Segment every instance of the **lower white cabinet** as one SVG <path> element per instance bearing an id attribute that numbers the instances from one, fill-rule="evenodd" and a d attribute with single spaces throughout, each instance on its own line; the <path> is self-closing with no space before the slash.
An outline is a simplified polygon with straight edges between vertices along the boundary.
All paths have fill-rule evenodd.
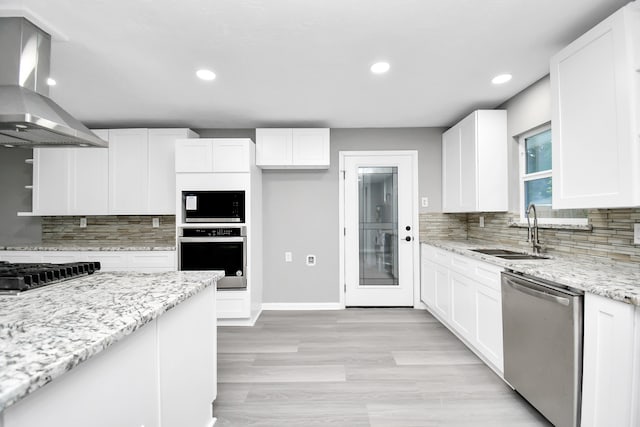
<path id="1" fill-rule="evenodd" d="M 150 272 L 172 271 L 176 270 L 176 251 L 170 251 L 15 251 L 0 251 L 0 261 L 14 262 L 57 263 L 92 261 L 101 262 L 101 271 L 127 271 Z"/>
<path id="2" fill-rule="evenodd" d="M 472 350 L 501 375 L 503 371 L 502 306 L 501 297 L 500 267 L 452 253 L 426 244 L 421 244 L 421 299 L 427 306 L 433 315 L 452 331 Z"/>
<path id="3" fill-rule="evenodd" d="M 638 403 L 640 396 L 640 308 L 607 298 L 585 293 L 584 318 L 583 391 L 582 396 L 582 427 L 598 426 L 640 426 L 640 407 Z"/>
<path id="4" fill-rule="evenodd" d="M 0 424 L 4 427 L 30 427 L 34 426 L 73 427 L 155 426 L 160 427 L 209 427 L 213 425 L 212 404 L 216 397 L 216 338 L 215 287 L 211 286 L 177 306 L 105 350 L 5 410 L 0 416 Z"/>

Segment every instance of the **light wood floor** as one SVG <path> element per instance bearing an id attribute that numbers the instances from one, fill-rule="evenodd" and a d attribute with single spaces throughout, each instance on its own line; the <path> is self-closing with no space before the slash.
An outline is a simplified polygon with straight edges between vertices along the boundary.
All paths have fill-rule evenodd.
<path id="1" fill-rule="evenodd" d="M 254 327 L 218 327 L 218 396 L 213 414 L 218 418 L 218 426 L 372 426 L 376 427 L 435 426 L 550 426 L 531 406 L 512 390 L 443 326 L 425 311 L 409 309 L 375 309 L 327 311 L 264 311 Z"/>

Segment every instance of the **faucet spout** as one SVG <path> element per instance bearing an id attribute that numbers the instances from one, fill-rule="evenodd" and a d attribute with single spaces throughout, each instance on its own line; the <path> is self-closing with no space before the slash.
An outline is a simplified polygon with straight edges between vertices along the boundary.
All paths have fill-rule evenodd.
<path id="1" fill-rule="evenodd" d="M 542 247 L 539 240 L 538 225 L 537 214 L 535 204 L 531 203 L 528 207 L 526 215 L 527 219 L 528 227 L 528 238 L 527 242 L 532 242 L 532 249 L 534 254 L 539 254 Z M 531 226 L 530 215 L 533 211 L 533 227 Z"/>

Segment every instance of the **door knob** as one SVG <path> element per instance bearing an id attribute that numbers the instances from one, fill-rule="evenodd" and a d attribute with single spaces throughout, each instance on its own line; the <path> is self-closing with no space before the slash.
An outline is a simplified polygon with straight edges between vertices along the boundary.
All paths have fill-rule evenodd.
<path id="1" fill-rule="evenodd" d="M 412 240 L 411 236 L 407 236 L 406 235 L 405 240 L 409 242 L 410 241 Z"/>

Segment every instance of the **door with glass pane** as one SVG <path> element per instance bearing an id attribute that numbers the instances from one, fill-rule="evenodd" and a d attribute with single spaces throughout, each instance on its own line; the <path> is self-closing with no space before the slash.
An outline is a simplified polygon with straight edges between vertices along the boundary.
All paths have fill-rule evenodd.
<path id="1" fill-rule="evenodd" d="M 418 235 L 414 229 L 413 182 L 414 157 L 408 154 L 364 154 L 351 152 L 342 156 L 344 175 L 344 252 L 345 306 L 414 306 L 414 248 L 417 243 L 413 237 Z"/>

